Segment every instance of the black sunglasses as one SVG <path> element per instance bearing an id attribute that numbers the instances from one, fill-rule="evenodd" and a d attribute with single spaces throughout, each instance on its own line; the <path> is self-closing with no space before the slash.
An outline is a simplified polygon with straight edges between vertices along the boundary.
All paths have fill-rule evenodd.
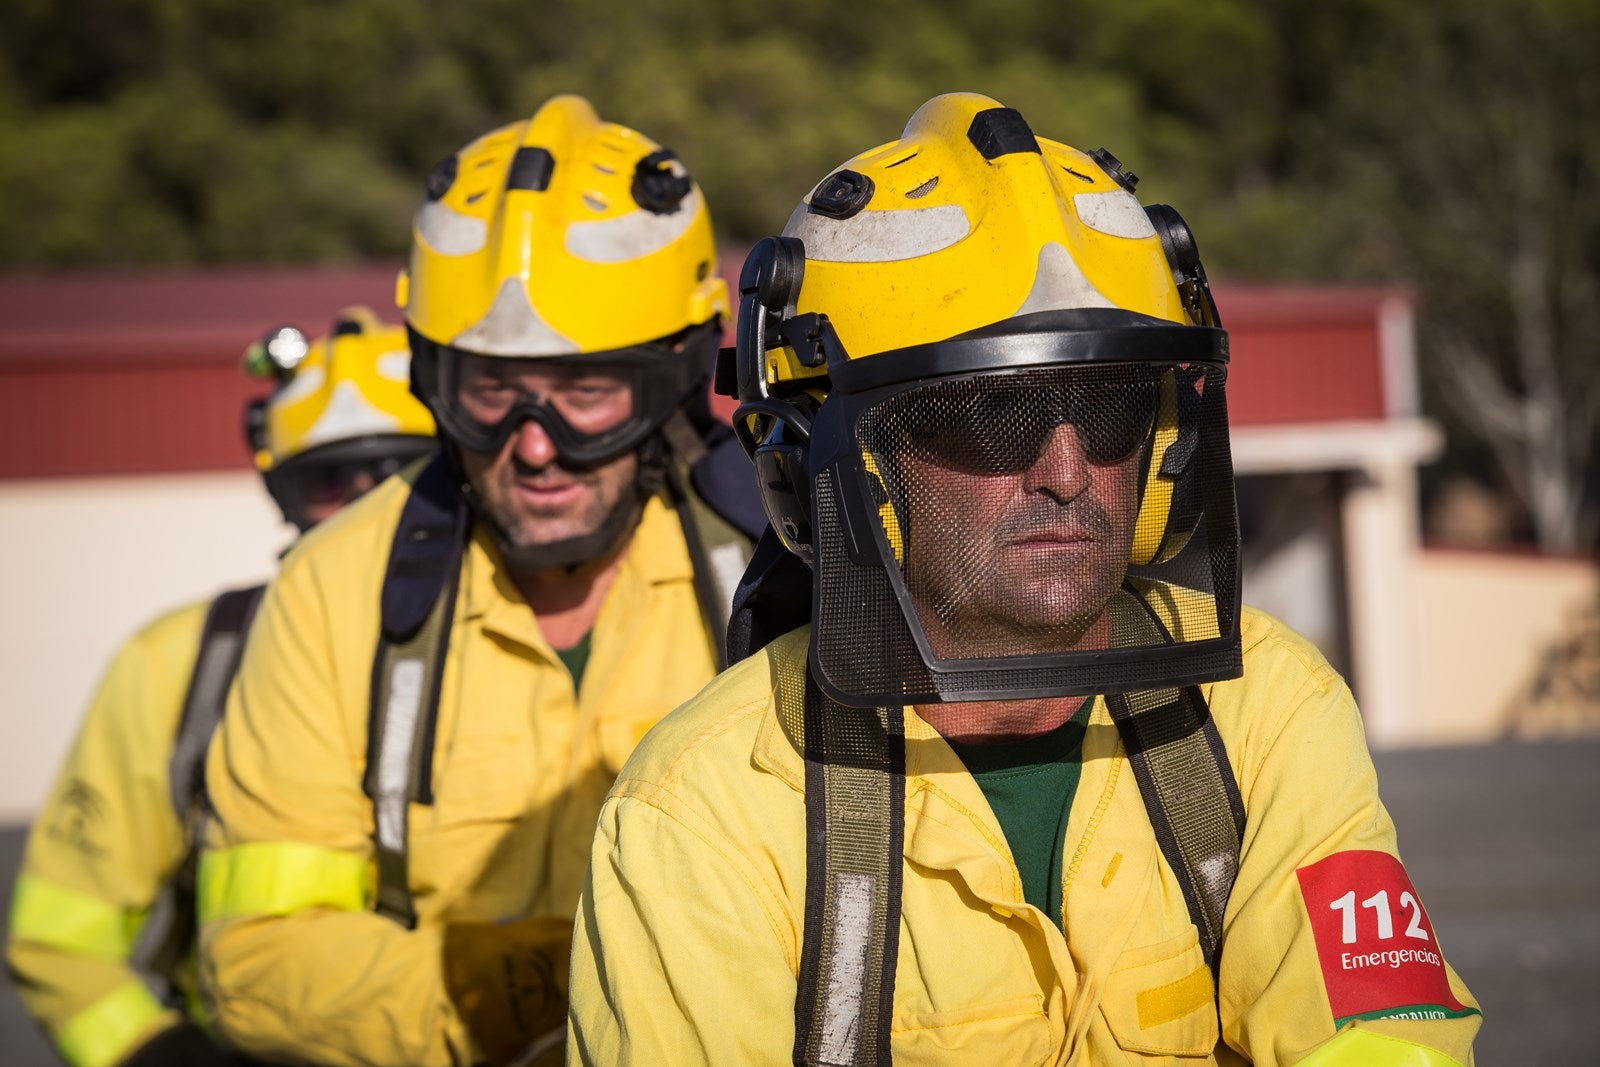
<path id="1" fill-rule="evenodd" d="M 1146 370 L 1122 366 L 1026 372 L 1002 377 L 991 375 L 935 383 L 897 396 L 883 409 L 883 427 L 894 429 L 912 449 L 939 465 L 986 474 L 1016 473 L 1034 465 L 1057 426 L 1071 423 L 1089 460 L 1100 465 L 1125 461 L 1142 445 L 1150 433 L 1159 397 L 1159 380 Z"/>

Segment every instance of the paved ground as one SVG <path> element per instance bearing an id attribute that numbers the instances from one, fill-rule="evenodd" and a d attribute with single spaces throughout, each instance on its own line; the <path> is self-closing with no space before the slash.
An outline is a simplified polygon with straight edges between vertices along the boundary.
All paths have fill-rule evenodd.
<path id="1" fill-rule="evenodd" d="M 1600 1063 L 1600 754 L 1600 740 L 1411 751 L 1383 755 L 1378 760 L 1384 798 L 1399 827 L 1409 873 L 1427 905 L 1447 955 L 1481 999 L 1487 1020 L 1477 1048 L 1478 1063 L 1487 1067 Z M 50 1067 L 55 1061 L 24 1015 L 4 976 L 0 976 L 0 1063 L 8 1067 Z M 9 892 L 21 844 L 21 829 L 0 830 L 0 915 L 9 914 Z"/>

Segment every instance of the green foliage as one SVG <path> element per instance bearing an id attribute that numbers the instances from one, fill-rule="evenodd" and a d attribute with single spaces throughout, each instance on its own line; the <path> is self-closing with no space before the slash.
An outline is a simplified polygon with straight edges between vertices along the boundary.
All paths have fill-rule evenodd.
<path id="1" fill-rule="evenodd" d="M 330 259 L 398 255 L 408 236 L 406 196 L 436 160 L 490 127 L 524 117 L 553 91 L 582 91 L 606 115 L 639 127 L 676 149 L 703 182 L 725 240 L 746 241 L 779 227 L 798 198 L 831 167 L 867 145 L 892 139 L 916 106 L 942 90 L 979 90 L 1020 108 L 1041 132 L 1088 147 L 1107 143 L 1131 168 L 1153 174 L 1144 189 L 1206 215 L 1212 202 L 1225 208 L 1243 171 L 1256 186 L 1280 176 L 1288 73 L 1296 69 L 1272 9 L 1235 0 L 1202 7 L 1169 0 L 1135 0 L 1114 6 L 1008 0 L 977 6 L 946 0 L 847 5 L 831 0 L 780 10 L 748 0 L 641 3 L 603 12 L 584 5 L 482 0 L 445 7 L 416 0 L 281 1 L 267 6 L 212 0 L 18 0 L 0 56 L 12 106 L 0 110 L 0 135 L 17 148 L 0 168 L 0 198 L 27 208 L 0 222 L 0 266 Z"/>
<path id="2" fill-rule="evenodd" d="M 1405 282 L 1421 295 L 1429 394 L 1454 435 L 1488 441 L 1550 544 L 1586 543 L 1599 523 L 1587 461 L 1599 451 L 1600 199 L 1592 191 L 1600 163 L 1600 6 L 1589 0 L 1120 0 L 1113 4 L 1071 0 L 888 0 L 775 6 L 760 0 L 647 0 L 608 8 L 565 0 L 467 0 L 450 6 L 422 0 L 275 0 L 10 0 L 0 61 L 0 268 L 399 258 L 422 180 L 436 161 L 490 128 L 526 117 L 554 91 L 580 91 L 607 117 L 635 126 L 675 149 L 705 187 L 723 241 L 738 244 L 778 230 L 807 188 L 856 151 L 894 138 L 915 107 L 940 91 L 979 90 L 1021 110 L 1039 133 L 1088 149 L 1105 144 L 1142 178 L 1141 199 L 1176 204 L 1196 227 L 1213 277 Z M 1567 490 L 1550 491 L 1547 467 Z"/>

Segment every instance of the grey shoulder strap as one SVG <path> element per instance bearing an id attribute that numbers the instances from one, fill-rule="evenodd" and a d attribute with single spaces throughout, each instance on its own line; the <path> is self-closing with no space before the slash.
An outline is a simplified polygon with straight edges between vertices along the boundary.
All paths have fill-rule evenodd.
<path id="1" fill-rule="evenodd" d="M 222 593 L 211 602 L 202 630 L 195 665 L 191 674 L 169 762 L 169 793 L 175 814 L 187 838 L 184 859 L 156 897 L 129 957 L 132 965 L 157 980 L 163 1001 L 176 1005 L 180 999 L 169 979 L 185 961 L 194 941 L 194 902 L 198 837 L 204 800 L 204 763 L 209 743 L 223 716 L 229 688 L 238 669 L 248 631 L 266 586 L 256 586 Z"/>
<path id="2" fill-rule="evenodd" d="M 191 675 L 169 765 L 170 799 L 181 823 L 189 824 L 191 812 L 203 793 L 203 764 L 209 742 L 222 718 L 230 685 L 239 665 L 249 627 L 261 600 L 266 586 L 258 586 L 224 592 L 212 601 L 203 627 L 195 666 Z"/>
<path id="3" fill-rule="evenodd" d="M 796 1065 L 889 1065 L 890 1034 L 900 926 L 905 812 L 905 750 L 903 708 L 863 709 L 843 706 L 824 695 L 808 674 L 805 687 L 804 732 L 806 827 L 806 896 L 801 963 L 795 1009 L 795 1039 L 791 1061 Z"/>
<path id="4" fill-rule="evenodd" d="M 806 898 L 792 1061 L 796 1065 L 888 1065 L 903 875 L 905 756 L 903 710 L 846 708 L 822 693 L 808 674 L 805 691 L 804 730 L 806 829 Z M 1222 741 L 1198 687 L 1107 695 L 1107 703 L 1122 738 L 1160 848 L 1179 880 L 1215 981 L 1225 910 L 1236 873 L 1244 828 L 1243 804 Z"/>
<path id="5" fill-rule="evenodd" d="M 1155 689 L 1146 693 L 1111 693 L 1105 701 L 1125 748 L 1157 841 L 1181 888 L 1214 978 L 1222 947 L 1222 919 L 1238 873 L 1238 854 L 1245 838 L 1245 806 L 1211 712 L 1196 685 L 1177 689 Z"/>
<path id="6" fill-rule="evenodd" d="M 404 506 L 394 535 L 381 594 L 381 631 L 373 663 L 370 687 L 367 757 L 363 789 L 374 805 L 374 845 L 377 863 L 376 911 L 411 929 L 417 922 L 408 871 L 408 804 L 431 804 L 434 733 L 468 523 L 468 510 L 442 456 L 436 456 L 419 475 Z"/>
<path id="7" fill-rule="evenodd" d="M 722 500 L 710 500 L 701 492 L 689 469 L 672 462 L 668 469 L 667 478 L 691 558 L 697 597 L 704 617 L 711 631 L 720 669 L 728 667 L 727 648 L 728 625 L 736 591 L 754 550 L 755 537 L 726 516 L 728 509 Z M 717 483 L 712 482 L 710 491 L 718 493 Z"/>
<path id="8" fill-rule="evenodd" d="M 1199 932 L 1202 950 L 1215 978 L 1219 964 L 1225 911 L 1237 872 L 1245 822 L 1242 799 L 1225 749 L 1204 698 L 1196 686 L 1175 689 L 1107 695 L 1107 705 L 1120 733 L 1161 851 L 1180 883 L 1191 918 Z"/>
<path id="9" fill-rule="evenodd" d="M 1225 746 L 1202 693 L 1195 685 L 1138 692 L 1106 694 L 1108 709 L 1122 739 L 1161 852 L 1177 878 L 1214 980 L 1218 974 L 1225 912 L 1238 869 L 1246 819 L 1241 796 Z M 1129 647 L 1158 643 L 1165 631 L 1141 598 L 1125 598 L 1112 607 L 1113 645 Z"/>

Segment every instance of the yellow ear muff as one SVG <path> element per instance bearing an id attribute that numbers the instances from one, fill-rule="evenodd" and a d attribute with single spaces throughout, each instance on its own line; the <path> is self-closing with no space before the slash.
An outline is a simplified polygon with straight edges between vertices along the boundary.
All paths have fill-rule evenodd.
<path id="1" fill-rule="evenodd" d="M 872 481 L 873 497 L 877 505 L 877 515 L 897 564 L 904 565 L 905 544 L 903 531 L 889 491 L 874 454 L 870 452 L 862 452 L 864 470 Z"/>
<path id="2" fill-rule="evenodd" d="M 1170 368 L 1160 376 L 1158 406 L 1142 482 L 1142 493 L 1130 553 L 1130 564 L 1145 565 L 1169 558 L 1183 545 L 1167 546 L 1168 530 L 1177 478 L 1160 474 L 1168 451 L 1178 439 L 1180 429 L 1175 374 Z"/>

